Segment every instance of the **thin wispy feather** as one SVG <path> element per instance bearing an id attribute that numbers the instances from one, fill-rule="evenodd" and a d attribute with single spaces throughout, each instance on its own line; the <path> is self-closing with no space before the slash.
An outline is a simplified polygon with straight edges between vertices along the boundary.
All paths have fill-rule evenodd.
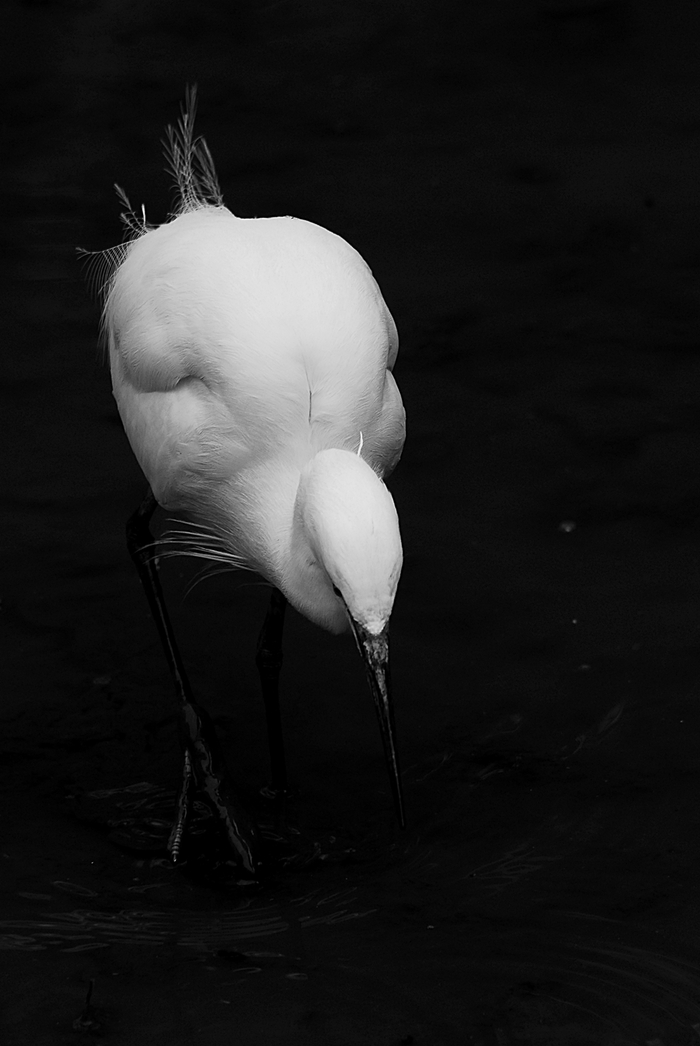
<path id="1" fill-rule="evenodd" d="M 207 206 L 223 207 L 223 198 L 211 153 L 204 139 L 193 137 L 197 103 L 197 89 L 194 85 L 187 88 L 180 120 L 176 126 L 169 125 L 166 130 L 165 153 L 169 168 L 175 179 L 175 186 L 178 192 L 178 200 L 175 216 Z"/>
<path id="2" fill-rule="evenodd" d="M 210 151 L 204 139 L 193 137 L 197 103 L 197 87 L 193 85 L 187 88 L 178 126 L 169 125 L 166 129 L 167 139 L 163 143 L 167 167 L 174 177 L 178 196 L 175 210 L 170 218 L 208 206 L 223 207 L 223 197 Z M 85 267 L 85 275 L 92 294 L 99 299 L 104 310 L 117 271 L 124 262 L 132 243 L 156 227 L 148 223 L 143 204 L 140 211 L 133 207 L 125 190 L 115 183 L 117 197 L 123 209 L 120 213 L 120 219 L 124 227 L 124 241 L 120 244 L 97 252 L 77 247 L 77 253 Z"/>
<path id="3" fill-rule="evenodd" d="M 143 235 L 155 227 L 147 222 L 145 210 L 145 206 L 142 203 L 140 214 L 134 209 L 125 191 L 122 187 L 115 183 L 114 188 L 120 203 L 126 208 L 120 214 L 120 218 L 126 230 L 125 239 L 127 244 Z"/>
<path id="4" fill-rule="evenodd" d="M 88 251 L 82 248 L 76 248 L 79 259 L 83 262 L 85 274 L 91 293 L 98 298 L 104 311 L 116 273 L 124 261 L 133 242 L 155 227 L 148 224 L 143 204 L 140 214 L 134 209 L 124 189 L 115 183 L 114 187 L 118 198 L 124 208 L 119 215 L 125 230 L 124 239 L 122 243 L 100 251 Z"/>
<path id="5" fill-rule="evenodd" d="M 195 587 L 201 582 L 217 575 L 234 571 L 252 569 L 241 557 L 227 548 L 222 538 L 214 532 L 203 529 L 197 529 L 196 525 L 184 520 L 173 520 L 179 526 L 170 528 L 150 547 L 150 557 L 155 560 L 163 558 L 186 557 L 208 561 L 211 565 L 200 570 L 188 585 L 185 591 L 185 599 L 189 596 Z"/>
<path id="6" fill-rule="evenodd" d="M 97 298 L 103 309 L 107 300 L 114 276 L 126 257 L 129 247 L 129 242 L 125 242 L 101 251 L 88 251 L 82 248 L 76 248 L 78 256 L 84 267 L 84 274 L 93 297 Z"/>
<path id="7" fill-rule="evenodd" d="M 236 569 L 235 567 L 222 567 L 216 568 L 212 566 L 202 568 L 188 584 L 184 593 L 184 598 L 187 599 L 191 594 L 195 587 L 204 581 L 223 574 L 227 574 Z"/>
<path id="8" fill-rule="evenodd" d="M 201 559 L 220 564 L 230 569 L 245 570 L 252 569 L 244 559 L 227 547 L 224 539 L 215 532 L 204 529 L 198 529 L 196 525 L 184 520 L 172 520 L 175 526 L 168 529 L 153 545 L 153 558 L 184 556 Z"/>

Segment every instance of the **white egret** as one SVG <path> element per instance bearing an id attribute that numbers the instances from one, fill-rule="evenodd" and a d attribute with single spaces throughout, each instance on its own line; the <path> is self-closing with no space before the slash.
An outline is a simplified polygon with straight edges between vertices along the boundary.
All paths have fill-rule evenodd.
<path id="1" fill-rule="evenodd" d="M 404 822 L 388 670 L 388 625 L 403 561 L 396 507 L 383 481 L 399 460 L 404 440 L 406 416 L 392 370 L 398 347 L 397 329 L 368 266 L 346 241 L 316 224 L 289 217 L 240 219 L 224 207 L 211 156 L 203 139 L 194 139 L 195 91 L 189 91 L 177 129 L 169 128 L 167 152 L 180 192 L 175 213 L 165 224 L 153 228 L 130 210 L 122 216 L 132 233 L 124 245 L 103 253 L 103 331 L 108 349 L 114 394 L 128 439 L 150 486 L 149 495 L 128 523 L 128 539 L 166 649 L 180 699 L 185 747 L 185 774 L 169 849 L 177 861 L 194 789 L 204 795 L 223 828 L 233 863 L 254 875 L 259 861 L 257 832 L 226 783 L 212 723 L 191 695 L 167 616 L 156 568 L 164 547 L 155 544 L 147 524 L 157 505 L 191 521 L 191 553 L 256 571 L 273 586 L 272 602 L 261 634 L 257 659 L 266 707 L 274 789 L 283 794 L 286 783 L 278 698 L 283 616 L 287 601 L 307 618 L 334 633 L 352 630 L 365 664 L 378 715 L 399 821 Z"/>

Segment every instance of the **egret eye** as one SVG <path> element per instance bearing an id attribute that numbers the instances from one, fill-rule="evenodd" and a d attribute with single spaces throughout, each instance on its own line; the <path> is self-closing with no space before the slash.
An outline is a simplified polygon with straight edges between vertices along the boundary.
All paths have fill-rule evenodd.
<path id="1" fill-rule="evenodd" d="M 337 597 L 343 599 L 342 594 L 339 588 L 335 585 L 332 586 L 334 593 Z"/>

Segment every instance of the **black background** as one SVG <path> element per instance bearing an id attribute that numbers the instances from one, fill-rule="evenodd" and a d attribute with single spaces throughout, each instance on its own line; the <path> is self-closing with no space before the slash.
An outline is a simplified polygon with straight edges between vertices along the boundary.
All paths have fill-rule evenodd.
<path id="1" fill-rule="evenodd" d="M 3 1043 L 39 1046 L 100 1038 L 107 1043 L 298 1044 L 690 1044 L 700 1015 L 697 867 L 700 723 L 697 576 L 700 504 L 699 344 L 700 14 L 696 4 L 579 0 L 219 2 L 8 2 L 2 8 L 2 352 L 0 356 L 2 621 L 0 945 Z M 408 443 L 392 482 L 407 554 L 392 625 L 392 659 L 409 828 L 397 831 L 363 669 L 349 639 L 334 639 L 292 614 L 287 633 L 283 693 L 296 818 L 305 837 L 319 840 L 325 859 L 249 891 L 222 893 L 192 883 L 159 861 L 121 849 L 97 827 L 75 817 L 71 795 L 146 781 L 175 788 L 180 770 L 174 709 L 165 663 L 123 540 L 123 523 L 142 495 L 144 482 L 121 429 L 97 346 L 98 312 L 82 279 L 74 248 L 101 249 L 121 239 L 115 181 L 153 223 L 165 220 L 173 197 L 159 144 L 190 83 L 199 84 L 199 129 L 212 149 L 228 207 L 241 216 L 294 213 L 348 238 L 370 263 L 399 326 L 402 345 L 395 373 L 408 411 Z M 222 575 L 189 588 L 198 566 L 177 559 L 164 566 L 164 579 L 196 691 L 216 720 L 230 761 L 254 789 L 266 781 L 267 760 L 253 655 L 268 594 L 247 576 Z M 94 1007 L 76 1027 L 92 979 Z"/>

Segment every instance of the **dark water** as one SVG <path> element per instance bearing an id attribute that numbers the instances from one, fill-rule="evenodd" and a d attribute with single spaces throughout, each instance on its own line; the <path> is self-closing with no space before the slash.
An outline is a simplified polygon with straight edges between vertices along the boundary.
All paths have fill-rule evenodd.
<path id="1" fill-rule="evenodd" d="M 3 656 L 0 946 L 3 1044 L 41 1046 L 97 1039 L 113 1044 L 514 1046 L 524 1044 L 689 1046 L 700 1038 L 700 844 L 698 566 L 700 499 L 699 331 L 700 17 L 692 5 L 573 2 L 431 3 L 66 3 L 8 3 L 3 14 L 3 350 L 0 365 Z M 171 198 L 158 144 L 190 81 L 200 86 L 200 128 L 214 153 L 228 205 L 241 216 L 291 213 L 319 222 L 349 239 L 370 262 L 403 335 L 396 375 L 408 409 L 409 440 L 393 482 L 407 557 L 393 621 L 393 666 L 409 828 L 397 831 L 370 700 L 354 649 L 292 615 L 286 638 L 284 710 L 291 775 L 299 791 L 290 815 L 321 857 L 251 890 L 220 892 L 185 879 L 158 856 L 127 851 L 71 797 L 145 782 L 173 790 L 180 771 L 169 677 L 123 539 L 123 523 L 142 495 L 143 481 L 123 436 L 96 347 L 97 312 L 83 286 L 73 247 L 102 248 L 120 239 L 114 180 L 153 221 L 164 220 Z M 267 593 L 247 577 L 218 576 L 187 591 L 197 567 L 175 561 L 165 567 L 165 582 L 196 692 L 214 716 L 229 759 L 252 790 L 267 781 L 264 727 L 253 658 Z"/>

